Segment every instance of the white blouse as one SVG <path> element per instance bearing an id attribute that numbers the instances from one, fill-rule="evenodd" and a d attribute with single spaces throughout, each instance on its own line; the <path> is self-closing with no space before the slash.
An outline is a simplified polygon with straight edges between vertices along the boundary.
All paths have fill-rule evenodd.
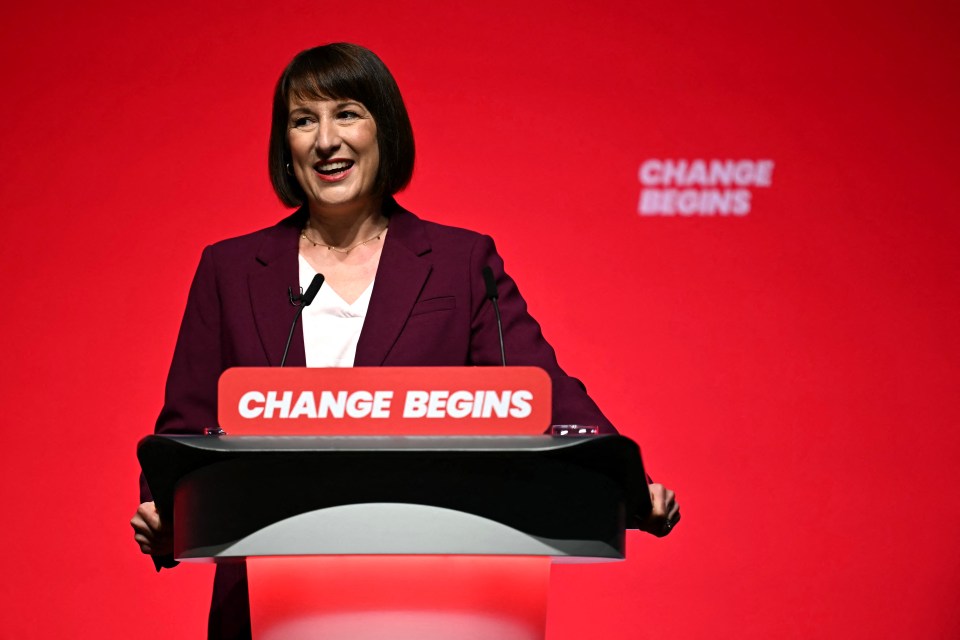
<path id="1" fill-rule="evenodd" d="M 353 304 L 347 304 L 329 285 L 322 286 L 312 304 L 304 309 L 302 316 L 302 325 L 304 337 L 306 361 L 307 367 L 353 367 L 357 345 L 366 315 L 374 284 L 372 282 Z M 299 282 L 304 292 L 317 273 L 302 255 L 299 255 Z"/>

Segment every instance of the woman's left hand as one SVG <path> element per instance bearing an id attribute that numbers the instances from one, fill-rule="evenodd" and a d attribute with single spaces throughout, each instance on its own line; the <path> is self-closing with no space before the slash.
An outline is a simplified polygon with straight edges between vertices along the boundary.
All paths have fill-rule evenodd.
<path id="1" fill-rule="evenodd" d="M 680 520 L 680 514 L 679 505 L 676 500 L 675 492 L 658 483 L 647 485 L 650 492 L 652 507 L 650 514 L 640 523 L 639 528 L 658 537 L 663 537 L 669 534 Z"/>

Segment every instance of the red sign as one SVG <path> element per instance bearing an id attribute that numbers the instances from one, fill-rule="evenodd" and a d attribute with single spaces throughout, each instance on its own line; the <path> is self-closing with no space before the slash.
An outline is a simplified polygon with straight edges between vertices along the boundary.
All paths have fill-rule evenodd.
<path id="1" fill-rule="evenodd" d="M 551 421 L 551 381 L 545 371 L 535 367 L 411 367 L 307 368 L 237 367 L 224 371 L 219 380 L 218 416 L 221 428 L 230 435 L 531 435 L 544 433 Z"/>

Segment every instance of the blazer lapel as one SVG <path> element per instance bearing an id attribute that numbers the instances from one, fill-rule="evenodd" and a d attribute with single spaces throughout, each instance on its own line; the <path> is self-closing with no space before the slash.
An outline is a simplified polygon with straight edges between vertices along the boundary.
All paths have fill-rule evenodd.
<path id="1" fill-rule="evenodd" d="M 390 350 L 402 331 L 431 270 L 431 264 L 421 256 L 430 251 L 430 245 L 421 220 L 397 205 L 392 200 L 385 203 L 385 209 L 392 210 L 390 214 L 390 226 L 381 255 L 374 286 L 355 356 L 355 366 L 380 366 L 385 362 Z"/>
<path id="2" fill-rule="evenodd" d="M 254 319 L 269 365 L 279 366 L 291 324 L 298 309 L 290 304 L 287 287 L 294 287 L 295 293 L 299 285 L 298 250 L 299 231 L 303 225 L 305 214 L 302 210 L 293 214 L 271 229 L 258 250 L 256 258 L 258 263 L 250 273 L 248 283 Z M 305 366 L 305 351 L 302 327 L 299 322 L 293 336 L 286 362 L 286 366 Z"/>

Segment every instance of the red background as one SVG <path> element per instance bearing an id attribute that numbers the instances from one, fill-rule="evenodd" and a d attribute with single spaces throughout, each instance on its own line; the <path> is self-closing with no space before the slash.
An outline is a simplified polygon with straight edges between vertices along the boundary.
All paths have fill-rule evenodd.
<path id="1" fill-rule="evenodd" d="M 566 2 L 193 3 L 191 7 L 103 1 L 76 3 L 36 0 L 6 9 L 0 28 L 2 265 L 3 409 L 0 609 L 4 637 L 201 637 L 212 579 L 209 567 L 183 566 L 157 576 L 135 547 L 128 523 L 137 503 L 135 442 L 152 428 L 190 279 L 204 244 L 271 224 L 285 214 L 270 189 L 265 167 L 271 91 L 280 70 L 295 52 L 318 43 L 348 39 L 374 48 L 394 71 L 411 112 L 419 150 L 415 182 L 398 200 L 425 217 L 491 233 L 566 368 L 583 379 L 614 423 L 641 443 L 652 474 L 677 489 L 685 520 L 667 540 L 631 533 L 626 563 L 555 568 L 548 626 L 550 638 L 957 637 L 960 633 L 960 505 L 957 496 L 960 275 L 957 170 L 960 51 L 956 3 L 860 2 Z M 647 158 L 774 158 L 773 188 L 754 191 L 752 213 L 742 218 L 649 218 L 637 216 L 637 167 Z"/>

